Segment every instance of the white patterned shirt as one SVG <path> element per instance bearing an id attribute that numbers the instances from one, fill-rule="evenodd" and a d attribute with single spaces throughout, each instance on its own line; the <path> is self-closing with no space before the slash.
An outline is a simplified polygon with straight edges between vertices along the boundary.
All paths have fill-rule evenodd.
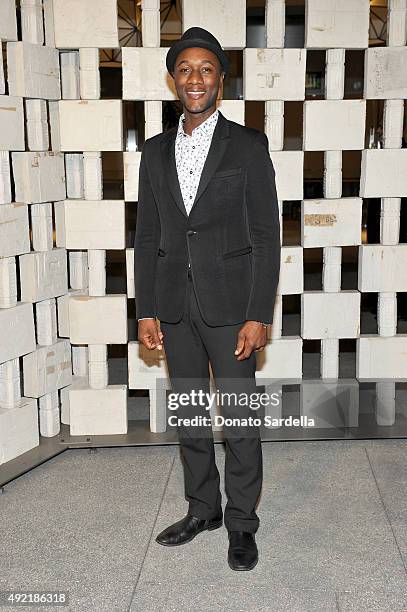
<path id="1" fill-rule="evenodd" d="M 217 108 L 208 118 L 193 130 L 191 136 L 185 133 L 183 126 L 185 117 L 183 112 L 179 119 L 178 128 L 175 143 L 175 155 L 178 178 L 185 207 L 187 214 L 189 215 L 198 188 L 203 167 L 205 163 L 211 142 L 214 130 L 216 126 L 219 114 Z M 148 319 L 151 317 L 146 317 L 143 319 Z"/>
<path id="2" fill-rule="evenodd" d="M 216 109 L 209 117 L 193 130 L 191 136 L 184 131 L 184 113 L 179 117 L 178 129 L 175 142 L 175 155 L 178 178 L 185 208 L 188 216 L 192 207 L 198 188 L 202 171 L 207 157 L 213 134 L 220 112 Z"/>

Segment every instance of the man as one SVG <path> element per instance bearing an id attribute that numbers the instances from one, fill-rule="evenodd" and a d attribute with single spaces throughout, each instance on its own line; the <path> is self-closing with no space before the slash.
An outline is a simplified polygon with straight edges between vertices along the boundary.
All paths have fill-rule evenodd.
<path id="1" fill-rule="evenodd" d="M 144 145 L 140 164 L 138 209 L 134 254 L 138 339 L 149 349 L 162 349 L 163 342 L 173 391 L 180 393 L 202 390 L 209 394 L 209 363 L 219 392 L 256 393 L 255 373 L 256 363 L 255 352 L 265 349 L 267 326 L 272 320 L 280 266 L 280 229 L 274 170 L 268 151 L 268 139 L 264 133 L 227 120 L 215 105 L 222 98 L 223 82 L 229 68 L 228 58 L 216 38 L 204 28 L 192 27 L 167 52 L 166 66 L 173 79 L 183 110 L 177 127 L 148 139 Z M 262 485 L 262 452 L 258 427 L 223 427 L 226 441 L 225 485 L 228 498 L 224 515 L 229 540 L 228 563 L 233 570 L 251 570 L 259 559 L 254 535 L 260 523 L 255 511 Z M 169 546 L 184 544 L 203 531 L 216 529 L 223 524 L 219 473 L 216 466 L 211 424 L 192 427 L 179 423 L 178 432 L 184 470 L 185 496 L 189 503 L 187 515 L 161 532 L 156 539 L 158 543 Z M 233 403 L 231 407 L 222 409 L 227 417 L 249 417 L 251 408 Z M 192 402 L 178 409 L 177 417 L 208 414 L 206 405 L 195 409 Z"/>

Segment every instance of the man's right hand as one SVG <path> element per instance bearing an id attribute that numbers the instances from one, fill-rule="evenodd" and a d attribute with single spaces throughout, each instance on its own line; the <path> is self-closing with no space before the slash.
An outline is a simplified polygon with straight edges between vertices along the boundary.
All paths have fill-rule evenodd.
<path id="1" fill-rule="evenodd" d="M 162 351 L 162 344 L 163 334 L 160 329 L 158 321 L 155 319 L 143 319 L 138 322 L 138 340 L 147 348 L 151 350 L 157 348 Z"/>

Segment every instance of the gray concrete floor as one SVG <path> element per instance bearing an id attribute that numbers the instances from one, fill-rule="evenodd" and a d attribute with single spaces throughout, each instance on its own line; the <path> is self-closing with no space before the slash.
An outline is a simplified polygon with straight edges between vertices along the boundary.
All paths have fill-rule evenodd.
<path id="1" fill-rule="evenodd" d="M 0 496 L 1 518 L 0 542 L 1 558 L 0 589 L 69 591 L 70 605 L 64 608 L 46 607 L 50 610 L 114 612 L 131 611 L 298 611 L 407 611 L 407 440 L 367 441 L 276 442 L 263 444 L 264 462 L 264 487 L 258 511 L 261 523 L 256 536 L 259 549 L 259 563 L 251 572 L 233 572 L 227 565 L 227 533 L 225 528 L 202 533 L 189 544 L 173 548 L 160 546 L 155 541 L 156 534 L 169 524 L 182 517 L 188 508 L 183 493 L 183 476 L 178 446 L 156 447 L 138 447 L 70 450 L 11 482 Z M 216 455 L 223 486 L 224 446 L 216 444 Z M 16 610 L 8 605 L 0 610 Z"/>

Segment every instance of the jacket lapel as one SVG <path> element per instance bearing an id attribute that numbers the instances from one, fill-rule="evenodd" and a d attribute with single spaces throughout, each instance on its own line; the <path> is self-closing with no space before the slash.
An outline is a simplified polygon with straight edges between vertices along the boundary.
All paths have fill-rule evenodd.
<path id="1" fill-rule="evenodd" d="M 229 143 L 230 135 L 230 129 L 229 122 L 219 110 L 219 114 L 217 124 L 216 124 L 206 160 L 202 172 L 195 199 L 190 212 L 190 216 L 197 202 L 203 193 L 216 169 L 219 165 Z M 175 153 L 175 142 L 178 126 L 167 132 L 161 142 L 161 150 L 164 173 L 168 182 L 169 188 L 175 203 L 183 215 L 188 218 L 185 208 L 179 183 L 176 166 Z"/>

